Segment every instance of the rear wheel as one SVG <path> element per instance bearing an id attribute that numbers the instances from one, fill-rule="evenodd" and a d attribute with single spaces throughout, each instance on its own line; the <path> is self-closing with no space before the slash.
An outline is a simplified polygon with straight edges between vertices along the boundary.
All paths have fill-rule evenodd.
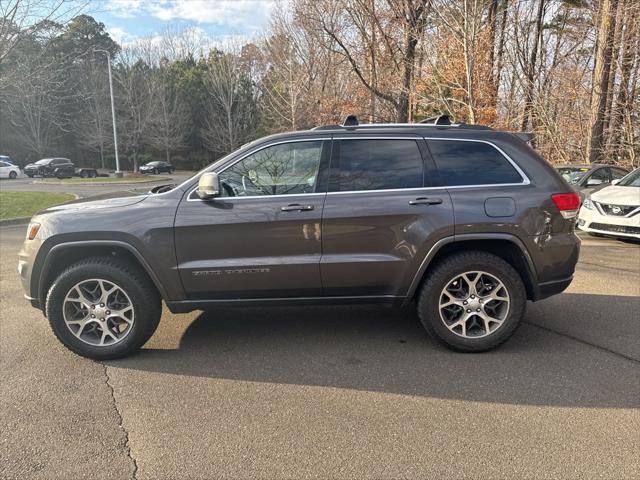
<path id="1" fill-rule="evenodd" d="M 418 302 L 418 313 L 421 321 L 427 331 L 434 337 L 452 349 L 465 352 L 478 352 L 492 349 L 507 340 L 516 330 L 524 314 L 526 302 L 526 292 L 521 278 L 516 270 L 508 263 L 501 258 L 486 252 L 476 251 L 455 254 L 445 259 L 434 268 L 420 292 Z"/>
<path id="2" fill-rule="evenodd" d="M 46 312 L 53 332 L 66 347 L 77 354 L 90 358 L 100 360 L 119 358 L 130 354 L 140 348 L 153 334 L 157 327 L 161 314 L 161 304 L 159 295 L 144 273 L 123 261 L 111 258 L 95 257 L 76 263 L 61 273 L 54 282 L 47 295 Z"/>
<path id="3" fill-rule="evenodd" d="M 158 175 L 159 173 L 158 169 L 156 168 L 154 168 L 153 173 L 154 175 Z"/>
<path id="4" fill-rule="evenodd" d="M 9 174 L 9 179 L 16 179 L 17 177 L 17 173 L 14 171 L 10 171 Z"/>

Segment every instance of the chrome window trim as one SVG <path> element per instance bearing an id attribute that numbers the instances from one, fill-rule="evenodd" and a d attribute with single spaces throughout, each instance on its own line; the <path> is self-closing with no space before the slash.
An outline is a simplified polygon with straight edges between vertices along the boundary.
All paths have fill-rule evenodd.
<path id="1" fill-rule="evenodd" d="M 199 202 L 219 200 L 223 200 L 227 201 L 234 200 L 255 199 L 266 198 L 280 198 L 303 197 L 308 197 L 323 196 L 327 193 L 299 193 L 272 195 L 246 196 L 237 196 L 227 197 L 217 196 L 210 200 L 205 200 L 198 198 L 191 198 L 191 197 L 197 189 L 196 185 L 189 193 L 187 198 L 187 202 Z"/>
<path id="2" fill-rule="evenodd" d="M 332 140 L 332 137 L 317 137 L 315 138 L 305 138 L 297 139 L 297 138 L 273 142 L 251 151 L 245 154 L 217 171 L 218 175 L 251 155 L 270 147 L 282 144 L 306 142 L 311 141 L 323 141 Z M 327 192 L 315 192 L 313 193 L 275 195 L 248 196 L 240 197 L 214 197 L 217 198 L 231 198 L 235 199 L 242 198 L 246 199 L 265 198 L 270 198 L 287 197 L 305 195 L 325 195 Z M 188 192 L 187 199 L 188 202 L 201 201 L 211 201 L 198 198 L 190 198 L 193 193 L 197 188 L 197 186 Z M 210 171 L 211 166 L 200 173 L 201 175 Z M 181 184 L 175 188 L 182 186 Z M 183 184 L 188 182 L 187 180 Z"/>
<path id="3" fill-rule="evenodd" d="M 394 189 L 359 190 L 347 191 L 275 195 L 248 196 L 242 197 L 217 197 L 215 198 L 233 199 L 288 198 L 295 196 L 309 196 L 377 193 L 453 189 L 483 188 L 498 187 L 506 187 L 527 186 L 531 184 L 529 178 L 514 160 L 505 152 L 491 141 L 476 139 L 463 139 L 448 137 L 427 137 L 417 134 L 409 134 L 385 136 L 371 136 L 335 135 L 328 137 L 304 138 L 296 138 L 270 143 L 247 153 L 225 166 L 217 172 L 219 174 L 249 156 L 271 146 L 282 144 L 312 141 L 343 140 L 415 140 L 431 140 L 454 141 L 485 143 L 496 149 L 513 167 L 524 181 L 516 183 L 505 183 L 443 186 L 418 187 Z M 197 185 L 187 193 L 187 202 L 200 202 L 209 201 L 191 197 L 197 188 Z M 190 182 L 188 180 L 174 188 L 178 188 Z M 200 175 L 209 171 L 212 166 L 203 170 Z M 173 191 L 171 191 L 156 195 L 164 195 Z"/>
<path id="4" fill-rule="evenodd" d="M 450 186 L 446 188 L 465 188 L 476 187 L 499 186 L 531 185 L 531 183 L 529 178 L 515 161 L 504 151 L 492 142 L 486 140 L 474 139 L 464 139 L 445 137 L 422 137 L 428 141 L 451 141 L 472 142 L 488 144 L 495 149 L 508 161 L 521 177 L 522 182 L 512 183 L 496 183 L 488 184 L 466 185 Z M 436 166 L 437 168 L 437 161 Z"/>

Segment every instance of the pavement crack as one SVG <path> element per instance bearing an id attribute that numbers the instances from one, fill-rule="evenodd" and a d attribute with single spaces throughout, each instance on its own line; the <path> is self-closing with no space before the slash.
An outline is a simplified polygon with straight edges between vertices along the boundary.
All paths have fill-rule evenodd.
<path id="1" fill-rule="evenodd" d="M 533 323 L 526 321 L 522 322 L 526 324 L 540 329 L 575 341 L 583 344 L 606 352 L 625 359 L 631 361 L 635 363 L 640 364 L 640 359 L 635 358 L 629 355 L 621 353 L 606 347 L 601 346 L 583 339 L 573 336 L 569 334 L 563 333 L 556 330 Z"/>
<path id="2" fill-rule="evenodd" d="M 118 426 L 123 431 L 125 438 L 125 451 L 128 457 L 131 461 L 133 465 L 133 470 L 132 479 L 136 480 L 138 472 L 138 465 L 136 460 L 132 454 L 130 443 L 129 434 L 125 428 L 123 422 L 123 417 L 116 400 L 114 387 L 111 383 L 108 371 L 108 367 L 106 364 L 102 364 L 105 375 L 105 382 L 109 390 L 115 412 L 118 418 Z"/>

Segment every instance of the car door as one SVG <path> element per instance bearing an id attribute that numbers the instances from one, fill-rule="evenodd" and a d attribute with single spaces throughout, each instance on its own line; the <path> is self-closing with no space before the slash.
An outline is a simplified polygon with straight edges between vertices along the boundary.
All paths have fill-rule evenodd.
<path id="1" fill-rule="evenodd" d="M 4 178 L 8 177 L 10 169 L 10 167 L 7 163 L 3 162 L 0 161 L 0 178 Z"/>
<path id="2" fill-rule="evenodd" d="M 415 135 L 376 137 L 360 135 L 356 137 L 334 136 L 329 187 L 322 219 L 322 243 L 323 253 L 320 265 L 324 296 L 355 296 L 392 298 L 405 295 L 422 261 L 438 239 L 453 234 L 453 210 L 449 195 L 443 187 L 430 187 L 430 176 L 423 157 L 426 153 L 424 140 Z"/>
<path id="3" fill-rule="evenodd" d="M 225 299 L 317 296 L 321 294 L 319 266 L 321 251 L 320 223 L 326 191 L 326 180 L 322 181 L 321 172 L 326 172 L 330 150 L 330 139 L 306 139 L 278 143 L 259 148 L 218 171 L 222 193 L 212 201 L 201 201 L 194 189 L 184 197 L 178 208 L 175 224 L 175 236 L 178 267 L 187 297 L 191 299 Z"/>

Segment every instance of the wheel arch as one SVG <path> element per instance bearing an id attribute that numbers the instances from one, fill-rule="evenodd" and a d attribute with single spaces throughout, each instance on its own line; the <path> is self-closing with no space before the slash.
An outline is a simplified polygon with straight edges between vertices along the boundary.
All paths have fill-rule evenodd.
<path id="1" fill-rule="evenodd" d="M 414 299 L 416 294 L 432 269 L 443 259 L 456 252 L 472 250 L 485 251 L 493 254 L 503 259 L 513 266 L 520 275 L 525 286 L 528 300 L 535 300 L 538 296 L 538 285 L 535 267 L 530 255 L 522 241 L 514 235 L 506 234 L 470 234 L 466 235 L 458 235 L 441 239 L 428 252 L 415 275 L 407 293 L 407 301 Z"/>
<path id="2" fill-rule="evenodd" d="M 92 241 L 66 242 L 55 245 L 51 248 L 46 257 L 39 276 L 38 287 L 38 294 L 39 304 L 44 306 L 47 292 L 55 279 L 64 268 L 75 262 L 89 257 L 102 256 L 113 256 L 118 257 L 137 265 L 153 284 L 163 299 L 168 299 L 166 292 L 154 271 L 139 251 L 131 245 L 125 242 L 113 240 L 106 241 L 94 240 Z"/>

